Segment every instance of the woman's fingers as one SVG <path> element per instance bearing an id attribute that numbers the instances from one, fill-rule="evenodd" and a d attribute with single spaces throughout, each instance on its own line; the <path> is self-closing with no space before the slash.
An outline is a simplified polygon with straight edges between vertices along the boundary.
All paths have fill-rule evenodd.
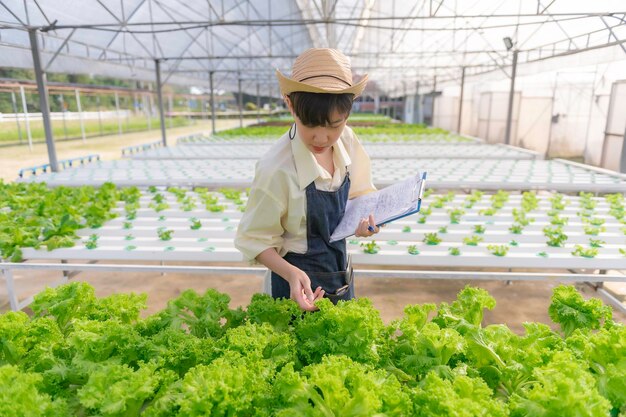
<path id="1" fill-rule="evenodd" d="M 381 227 L 385 225 L 377 226 L 373 215 L 371 213 L 368 218 L 363 218 L 359 223 L 355 232 L 355 237 L 369 237 L 379 232 Z"/>
<path id="2" fill-rule="evenodd" d="M 378 233 L 380 229 L 379 228 L 376 224 L 373 214 L 371 214 L 369 215 L 368 224 L 368 231 L 373 234 Z"/>

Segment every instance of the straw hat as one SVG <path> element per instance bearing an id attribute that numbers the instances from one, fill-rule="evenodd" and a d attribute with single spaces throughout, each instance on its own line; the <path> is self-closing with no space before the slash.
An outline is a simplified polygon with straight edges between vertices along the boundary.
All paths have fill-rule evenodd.
<path id="1" fill-rule="evenodd" d="M 312 48 L 304 52 L 296 58 L 292 68 L 292 78 L 287 77 L 277 70 L 276 72 L 281 92 L 284 96 L 294 92 L 328 93 L 337 94 L 351 93 L 358 96 L 364 89 L 368 79 L 366 74 L 360 82 L 353 85 L 351 67 L 349 58 L 336 49 L 322 48 Z"/>

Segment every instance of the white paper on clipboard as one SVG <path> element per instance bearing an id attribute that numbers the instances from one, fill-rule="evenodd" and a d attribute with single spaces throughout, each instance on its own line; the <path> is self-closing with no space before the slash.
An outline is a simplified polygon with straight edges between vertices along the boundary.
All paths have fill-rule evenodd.
<path id="1" fill-rule="evenodd" d="M 361 219 L 366 218 L 373 213 L 377 225 L 384 224 L 413 213 L 419 211 L 422 196 L 425 185 L 426 172 L 421 175 L 413 176 L 405 180 L 371 193 L 347 201 L 345 213 L 341 221 L 331 235 L 330 242 L 338 241 L 354 234 Z"/>

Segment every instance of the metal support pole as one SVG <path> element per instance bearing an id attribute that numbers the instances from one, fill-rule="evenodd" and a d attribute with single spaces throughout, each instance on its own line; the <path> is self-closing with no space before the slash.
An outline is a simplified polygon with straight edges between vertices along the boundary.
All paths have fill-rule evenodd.
<path id="1" fill-rule="evenodd" d="M 191 104 L 191 99 L 188 97 L 186 97 L 187 107 L 187 114 L 188 122 L 190 125 L 192 120 L 191 113 L 192 115 Z"/>
<path id="2" fill-rule="evenodd" d="M 256 87 L 256 94 L 257 116 L 257 123 L 260 123 L 260 86 L 259 82 L 257 82 Z"/>
<path id="3" fill-rule="evenodd" d="M 50 120 L 50 113 L 45 75 L 42 69 L 39 51 L 37 35 L 37 29 L 29 29 L 29 34 L 35 74 L 39 95 L 44 129 L 45 133 L 49 159 L 49 162 L 52 172 L 58 172 L 58 165 L 52 130 Z"/>
<path id="4" fill-rule="evenodd" d="M 507 117 L 505 136 L 505 144 L 509 145 L 511 142 L 511 138 L 512 118 L 514 98 L 514 94 L 516 75 L 518 51 L 514 49 L 513 54 L 512 71 L 509 98 Z"/>
<path id="5" fill-rule="evenodd" d="M 463 108 L 464 90 L 465 75 L 466 69 L 465 67 L 462 67 L 461 88 L 460 92 L 459 109 L 457 128 L 457 133 L 461 134 L 462 113 Z"/>
<path id="6" fill-rule="evenodd" d="M 120 117 L 119 100 L 119 96 L 117 91 L 115 91 L 114 96 L 116 109 L 116 113 L 118 124 L 118 135 L 121 135 L 122 133 L 122 123 Z"/>
<path id="7" fill-rule="evenodd" d="M 242 128 L 243 126 L 243 109 L 242 84 L 242 80 L 240 77 L 238 80 L 238 89 L 239 97 L 238 95 L 239 117 L 239 127 Z"/>
<path id="8" fill-rule="evenodd" d="M 407 115 L 407 91 L 406 82 L 402 80 L 403 89 L 402 110 L 402 114 L 401 118 L 404 123 L 406 123 L 408 118 Z"/>
<path id="9" fill-rule="evenodd" d="M 134 117 L 135 113 L 134 109 L 135 101 L 135 96 L 133 93 L 132 102 L 131 101 L 131 96 L 129 95 L 126 96 L 126 116 L 125 120 L 126 124 L 126 132 L 130 132 L 130 121 L 131 113 Z"/>
<path id="10" fill-rule="evenodd" d="M 215 102 L 214 91 L 213 82 L 213 78 L 214 72 L 212 71 L 209 73 L 210 77 L 210 94 L 211 116 L 211 127 L 212 125 L 211 131 L 213 135 L 216 133 L 216 123 Z"/>
<path id="11" fill-rule="evenodd" d="M 624 136 L 622 144 L 621 158 L 620 167 L 620 172 L 622 173 L 626 173 L 626 130 L 625 128 Z"/>
<path id="12" fill-rule="evenodd" d="M 26 100 L 24 87 L 20 85 L 20 91 L 22 102 L 22 106 L 25 117 L 25 121 L 26 127 L 29 146 L 29 148 L 32 152 L 33 147 L 32 146 L 32 135 L 30 127 L 29 112 L 28 114 L 27 104 Z"/>
<path id="13" fill-rule="evenodd" d="M 101 107 L 100 96 L 98 95 L 96 95 L 96 99 L 97 109 L 98 119 L 100 136 L 104 135 L 103 134 L 102 122 L 101 111 Z"/>
<path id="14" fill-rule="evenodd" d="M 147 120 L 148 130 L 151 130 L 152 126 L 152 113 L 151 102 L 148 95 L 143 93 L 142 97 L 144 112 L 146 116 Z"/>
<path id="15" fill-rule="evenodd" d="M 13 111 L 14 111 L 17 128 L 19 141 L 21 145 L 23 140 L 22 135 L 21 127 L 19 117 L 16 98 L 15 93 L 14 91 L 11 91 L 11 95 Z"/>
<path id="16" fill-rule="evenodd" d="M 85 131 L 84 120 L 81 103 L 80 97 L 80 93 L 78 89 L 75 89 L 75 93 L 77 106 L 77 109 L 79 116 L 80 125 L 82 137 L 83 142 L 86 142 L 86 135 Z"/>
<path id="17" fill-rule="evenodd" d="M 158 104 L 160 123 L 162 138 L 163 146 L 166 147 L 167 145 L 165 124 L 163 107 L 162 90 L 161 79 L 160 60 L 155 60 L 156 76 L 156 83 Z"/>
<path id="18" fill-rule="evenodd" d="M 433 80 L 433 87 L 431 101 L 432 99 L 431 118 L 431 126 L 435 127 L 435 95 L 437 83 L 437 77 L 438 76 L 434 75 Z"/>
<path id="19" fill-rule="evenodd" d="M 423 116 L 423 96 L 419 94 L 420 87 L 420 83 L 419 79 L 416 83 L 416 96 L 415 101 L 416 99 L 417 113 L 417 123 L 422 124 L 424 123 Z"/>
<path id="20" fill-rule="evenodd" d="M 169 94 L 168 97 L 168 114 L 169 112 L 168 124 L 169 128 L 172 128 L 173 124 L 172 119 L 174 118 L 172 117 L 173 111 L 173 99 L 172 94 Z"/>

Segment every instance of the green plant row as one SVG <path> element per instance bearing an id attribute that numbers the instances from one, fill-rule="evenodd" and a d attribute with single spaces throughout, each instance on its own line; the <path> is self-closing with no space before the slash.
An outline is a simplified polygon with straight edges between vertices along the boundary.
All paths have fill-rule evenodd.
<path id="1" fill-rule="evenodd" d="M 448 131 L 438 128 L 425 127 L 424 125 L 410 124 L 404 124 L 382 123 L 374 126 L 364 127 L 356 125 L 353 129 L 357 135 L 381 135 L 385 134 L 412 135 L 448 134 Z M 287 126 L 249 126 L 249 127 L 229 129 L 219 133 L 220 137 L 228 138 L 245 136 L 251 138 L 266 139 L 267 137 L 278 138 L 285 134 L 289 127 Z"/>
<path id="2" fill-rule="evenodd" d="M 19 311 L 0 315 L 0 416 L 26 416 L 349 416 L 493 416 L 622 416 L 626 406 L 625 373 L 626 327 L 612 320 L 612 310 L 597 299 L 585 300 L 572 286 L 555 287 L 548 313 L 560 332 L 543 323 L 524 323 L 525 334 L 515 334 L 505 325 L 482 326 L 484 310 L 495 308 L 495 300 L 484 289 L 465 287 L 453 303 L 407 305 L 402 318 L 385 325 L 370 300 L 364 298 L 334 305 L 327 299 L 318 301 L 319 312 L 303 313 L 292 300 L 277 300 L 257 293 L 245 310 L 229 308 L 230 297 L 211 289 L 202 295 L 188 289 L 155 314 L 140 319 L 140 313 L 146 306 L 146 295 L 120 293 L 97 299 L 91 285 L 75 282 L 36 294 L 32 305 L 33 317 Z"/>
<path id="3" fill-rule="evenodd" d="M 49 250 L 74 246 L 77 237 L 76 230 L 86 227 L 98 228 L 117 215 L 112 211 L 119 201 L 126 201 L 130 203 L 139 199 L 140 193 L 136 187 L 119 190 L 111 183 L 105 183 L 100 188 L 88 187 L 66 187 L 48 188 L 45 183 L 25 183 L 5 184 L 0 179 L 0 257 L 16 262 L 22 261 L 22 248 L 28 247 L 37 248 L 44 246 Z M 95 245 L 96 240 L 92 239 L 91 245 Z"/>

